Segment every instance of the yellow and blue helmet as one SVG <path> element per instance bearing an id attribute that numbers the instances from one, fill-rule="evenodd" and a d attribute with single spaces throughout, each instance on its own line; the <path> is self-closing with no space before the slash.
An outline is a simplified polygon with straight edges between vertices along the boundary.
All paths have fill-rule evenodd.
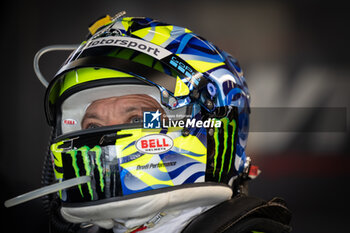
<path id="1" fill-rule="evenodd" d="M 88 183 L 60 191 L 59 196 L 63 203 L 78 203 L 103 200 L 156 190 L 161 191 L 188 185 L 201 185 L 212 182 L 232 186 L 233 181 L 243 172 L 247 158 L 245 153 L 249 124 L 249 94 L 243 73 L 235 58 L 186 28 L 160 22 L 151 18 L 127 17 L 112 18 L 108 16 L 99 20 L 89 27 L 90 33 L 87 39 L 72 53 L 59 70 L 47 89 L 45 103 L 46 116 L 49 123 L 54 129 L 53 138 L 50 144 L 50 153 L 54 169 L 55 179 L 60 182 L 82 176 L 92 177 Z M 147 95 L 157 101 L 161 109 L 144 109 L 141 120 L 124 124 L 85 129 L 81 125 L 86 110 L 95 100 L 132 94 Z"/>

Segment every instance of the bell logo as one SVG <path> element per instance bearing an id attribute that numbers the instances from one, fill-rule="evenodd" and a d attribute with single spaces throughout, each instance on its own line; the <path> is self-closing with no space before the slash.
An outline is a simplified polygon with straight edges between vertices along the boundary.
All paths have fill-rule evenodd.
<path id="1" fill-rule="evenodd" d="M 166 139 L 164 138 L 163 138 L 161 143 L 160 140 L 161 139 L 148 139 L 150 140 L 144 139 L 140 141 L 141 143 L 141 147 L 142 149 L 151 148 L 155 148 L 166 147 L 170 145 L 166 143 Z"/>
<path id="2" fill-rule="evenodd" d="M 152 135 L 147 135 L 143 137 L 138 140 L 137 141 L 135 145 L 138 151 L 145 154 L 159 154 L 164 153 L 170 150 L 173 146 L 173 142 L 172 138 L 166 135 L 162 134 L 150 134 Z"/>

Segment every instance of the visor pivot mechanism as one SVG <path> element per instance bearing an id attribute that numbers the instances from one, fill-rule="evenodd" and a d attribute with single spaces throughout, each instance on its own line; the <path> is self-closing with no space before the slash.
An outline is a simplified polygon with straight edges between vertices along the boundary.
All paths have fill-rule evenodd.
<path id="1" fill-rule="evenodd" d="M 210 83 L 208 83 L 207 88 L 207 90 L 211 97 L 214 97 L 216 94 L 216 86 L 215 88 L 214 84 Z"/>

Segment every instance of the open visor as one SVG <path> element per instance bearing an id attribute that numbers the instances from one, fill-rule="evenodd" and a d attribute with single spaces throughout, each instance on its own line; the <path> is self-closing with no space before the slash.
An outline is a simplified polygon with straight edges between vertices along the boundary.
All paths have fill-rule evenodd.
<path id="1" fill-rule="evenodd" d="M 172 109 L 167 108 L 162 102 L 162 97 L 158 88 L 144 83 L 130 82 L 136 80 L 121 78 L 118 84 L 101 86 L 94 86 L 74 93 L 60 100 L 57 119 L 56 135 L 61 135 L 84 129 L 83 124 L 92 109 L 98 108 L 93 104 L 98 101 L 105 103 L 112 99 L 117 103 L 116 104 L 106 107 L 100 112 L 108 111 L 109 115 L 100 116 L 100 118 L 110 118 L 119 119 L 118 124 L 122 124 L 131 123 L 127 116 L 129 115 L 137 119 L 142 123 L 147 120 L 145 113 L 159 112 L 159 118 L 152 120 L 157 120 L 159 125 L 156 126 L 159 128 L 163 119 L 174 121 L 191 117 L 192 105 L 187 105 L 183 107 Z M 117 102 L 123 99 L 125 100 L 130 97 L 134 97 L 133 103 L 128 100 L 125 102 Z M 153 102 L 152 109 L 146 102 Z M 135 110 L 129 112 L 128 107 Z M 125 118 L 125 123 L 121 120 Z M 117 108 L 119 109 L 112 110 L 112 108 Z M 113 124 L 104 124 L 108 126 Z M 98 115 L 94 117 L 99 117 Z"/>
<path id="2" fill-rule="evenodd" d="M 67 203 L 73 203 L 112 198 L 145 191 L 189 183 L 205 182 L 207 148 L 206 130 L 202 128 L 193 128 L 188 136 L 184 137 L 181 133 L 182 128 L 169 128 L 146 130 L 141 128 L 140 124 L 125 125 L 96 128 L 69 134 L 56 138 L 50 148 L 56 179 L 62 181 L 83 176 L 91 176 L 91 181 L 86 184 L 82 184 L 72 188 L 60 191 L 60 198 Z"/>
<path id="3" fill-rule="evenodd" d="M 135 82 L 140 82 L 157 87 L 160 93 L 160 100 L 164 106 L 170 109 L 181 108 L 191 102 L 189 95 L 198 85 L 202 75 L 189 66 L 186 61 L 175 55 L 168 52 L 166 56 L 160 59 L 134 49 L 115 46 L 110 46 L 90 47 L 90 44 L 83 44 L 69 57 L 67 61 L 58 72 L 48 88 L 46 94 L 45 106 L 47 118 L 51 125 L 55 122 L 57 105 L 64 96 L 72 94 L 78 86 L 83 88 L 93 85 L 97 86 L 108 85 L 118 83 L 121 79 L 131 79 Z M 179 65 L 187 65 L 185 70 Z M 80 72 L 85 75 L 76 75 Z M 191 70 L 191 72 L 186 71 Z"/>

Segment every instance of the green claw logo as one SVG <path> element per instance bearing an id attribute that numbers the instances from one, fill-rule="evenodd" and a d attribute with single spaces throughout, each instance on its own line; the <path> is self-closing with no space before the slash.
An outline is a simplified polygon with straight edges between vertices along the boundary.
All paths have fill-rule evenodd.
<path id="1" fill-rule="evenodd" d="M 72 166 L 74 169 L 76 177 L 80 177 L 80 169 L 78 165 L 78 161 L 77 157 L 78 153 L 81 155 L 84 166 L 85 174 L 87 176 L 94 176 L 93 172 L 96 166 L 99 173 L 99 182 L 101 190 L 101 192 L 104 192 L 104 187 L 103 168 L 101 156 L 102 154 L 102 150 L 100 146 L 96 146 L 91 149 L 87 146 L 83 146 L 78 149 L 67 152 L 66 153 L 70 155 L 72 159 Z M 91 200 L 93 200 L 94 196 L 93 187 L 92 189 L 91 181 L 87 183 Z M 83 192 L 81 186 L 82 185 L 78 185 L 79 189 L 82 196 L 83 198 L 84 196 Z"/>

